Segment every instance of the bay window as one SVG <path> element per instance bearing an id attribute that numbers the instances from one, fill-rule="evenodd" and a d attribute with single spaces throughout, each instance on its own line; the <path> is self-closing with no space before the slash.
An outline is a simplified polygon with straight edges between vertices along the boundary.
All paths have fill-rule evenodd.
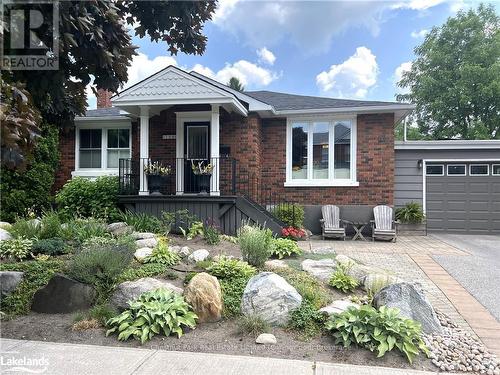
<path id="1" fill-rule="evenodd" d="M 357 186 L 355 166 L 355 147 L 356 121 L 352 118 L 313 118 L 311 119 L 289 119 L 287 125 L 287 146 L 286 179 L 285 186 Z"/>

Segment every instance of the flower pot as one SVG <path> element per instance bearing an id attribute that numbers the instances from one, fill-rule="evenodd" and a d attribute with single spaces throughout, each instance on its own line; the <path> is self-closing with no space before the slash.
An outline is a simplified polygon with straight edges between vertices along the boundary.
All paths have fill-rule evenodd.
<path id="1" fill-rule="evenodd" d="M 200 175 L 197 175 L 197 181 L 200 193 L 203 194 L 208 194 L 210 191 L 210 185 L 211 175 L 209 174 L 204 174 Z"/>
<path id="2" fill-rule="evenodd" d="M 150 193 L 153 194 L 157 195 L 161 195 L 161 194 L 160 190 L 165 183 L 165 176 L 159 175 L 149 175 L 147 176 L 148 182 L 148 188 Z"/>
<path id="3" fill-rule="evenodd" d="M 398 235 L 417 236 L 424 236 L 427 234 L 426 227 L 426 223 L 424 222 L 422 223 L 402 223 L 398 224 L 397 228 L 398 230 Z"/>

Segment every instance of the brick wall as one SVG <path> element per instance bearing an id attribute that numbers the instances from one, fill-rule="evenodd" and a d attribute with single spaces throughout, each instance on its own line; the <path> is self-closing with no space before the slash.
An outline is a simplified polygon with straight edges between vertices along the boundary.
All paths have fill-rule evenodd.
<path id="1" fill-rule="evenodd" d="M 53 191 L 56 192 L 71 178 L 71 173 L 74 169 L 75 163 L 75 127 L 70 128 L 61 130 L 59 138 L 59 166 L 56 172 L 55 181 L 53 187 Z"/>

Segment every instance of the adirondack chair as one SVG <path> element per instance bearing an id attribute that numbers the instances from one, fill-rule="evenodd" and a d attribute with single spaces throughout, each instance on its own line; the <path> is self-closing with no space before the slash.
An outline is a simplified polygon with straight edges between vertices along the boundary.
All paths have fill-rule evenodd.
<path id="1" fill-rule="evenodd" d="M 387 240 L 391 240 L 392 242 L 396 242 L 397 236 L 397 226 L 398 222 L 393 219 L 393 210 L 391 207 L 384 205 L 380 205 L 373 208 L 374 220 L 371 220 L 372 228 L 372 237 L 373 239 L 377 238 Z"/>
<path id="2" fill-rule="evenodd" d="M 345 241 L 345 221 L 340 218 L 340 211 L 338 206 L 332 205 L 326 205 L 322 207 L 322 213 L 323 219 L 320 220 L 322 227 L 322 234 L 324 240 L 326 237 L 341 238 Z"/>

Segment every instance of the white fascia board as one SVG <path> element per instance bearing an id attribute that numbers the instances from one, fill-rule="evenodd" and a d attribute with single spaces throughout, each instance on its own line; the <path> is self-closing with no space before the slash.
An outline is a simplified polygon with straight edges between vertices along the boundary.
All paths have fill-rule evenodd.
<path id="1" fill-rule="evenodd" d="M 392 105 L 370 106 L 335 108 L 306 109 L 298 110 L 288 110 L 274 111 L 274 114 L 279 115 L 296 115 L 305 114 L 328 113 L 377 113 L 392 112 L 404 110 L 413 110 L 416 106 L 412 104 L 396 104 Z"/>
<path id="2" fill-rule="evenodd" d="M 500 140 L 448 140 L 442 141 L 438 140 L 432 141 L 395 141 L 395 150 L 400 150 L 461 150 L 468 149 L 472 150 L 477 149 L 500 149 Z"/>
<path id="3" fill-rule="evenodd" d="M 125 116 L 77 116 L 79 117 L 75 117 L 75 122 L 81 122 L 90 121 L 94 122 L 97 121 L 101 122 L 112 121 L 117 121 L 130 122 L 132 118 Z"/>

